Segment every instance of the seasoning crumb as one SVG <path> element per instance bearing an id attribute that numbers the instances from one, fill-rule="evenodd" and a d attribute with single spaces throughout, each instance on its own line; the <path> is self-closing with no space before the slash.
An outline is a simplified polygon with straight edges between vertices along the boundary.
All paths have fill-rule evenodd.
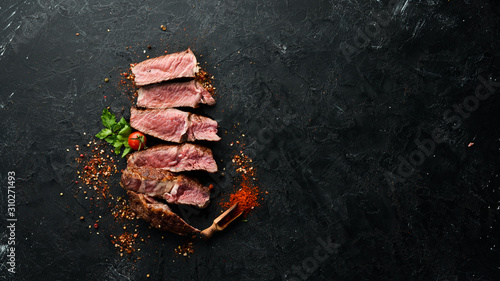
<path id="1" fill-rule="evenodd" d="M 146 277 L 149 278 L 150 276 L 150 274 L 147 274 Z"/>
<path id="2" fill-rule="evenodd" d="M 84 220 L 84 216 L 82 216 L 81 215 L 80 220 Z"/>
<path id="3" fill-rule="evenodd" d="M 60 196 L 63 196 L 63 193 L 60 193 Z"/>
<path id="4" fill-rule="evenodd" d="M 76 36 L 79 36 L 80 34 L 81 33 L 76 33 Z"/>
<path id="5" fill-rule="evenodd" d="M 109 82 L 109 78 L 105 78 L 104 80 L 105 82 Z"/>
<path id="6" fill-rule="evenodd" d="M 229 198 L 223 199 L 219 205 L 225 209 L 229 208 L 236 203 L 239 203 L 237 208 L 239 211 L 243 211 L 243 219 L 251 210 L 260 205 L 260 198 L 259 196 L 261 192 L 260 188 L 256 184 L 256 172 L 252 164 L 252 160 L 240 150 L 239 153 L 232 157 L 232 162 L 236 167 L 236 172 L 240 175 L 237 179 L 239 185 L 234 186 L 237 187 L 233 193 L 229 194 Z"/>
<path id="7" fill-rule="evenodd" d="M 183 256 L 187 256 L 190 254 L 194 253 L 193 244 L 193 242 L 187 242 L 186 244 L 180 245 L 175 249 L 175 253 L 176 253 Z"/>
<path id="8" fill-rule="evenodd" d="M 111 241 L 115 246 L 115 247 L 119 249 L 120 255 L 121 257 L 123 254 L 123 252 L 130 254 L 134 251 L 135 251 L 134 245 L 136 236 L 132 234 L 126 232 L 117 237 L 116 236 L 112 237 L 115 238 Z"/>
<path id="9" fill-rule="evenodd" d="M 159 27 L 164 31 L 166 31 L 166 26 L 162 25 Z"/>

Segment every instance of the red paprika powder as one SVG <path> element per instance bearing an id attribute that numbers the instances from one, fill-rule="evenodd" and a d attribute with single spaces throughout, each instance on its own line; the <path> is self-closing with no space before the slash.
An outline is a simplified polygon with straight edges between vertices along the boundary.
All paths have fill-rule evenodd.
<path id="1" fill-rule="evenodd" d="M 240 151 L 240 154 L 233 157 L 232 162 L 237 168 L 236 170 L 239 175 L 238 181 L 239 185 L 234 193 L 230 194 L 228 199 L 221 201 L 220 206 L 226 209 L 237 203 L 239 204 L 235 213 L 243 212 L 242 217 L 246 217 L 251 210 L 260 205 L 260 188 L 256 184 L 255 170 L 252 164 L 252 160 Z"/>

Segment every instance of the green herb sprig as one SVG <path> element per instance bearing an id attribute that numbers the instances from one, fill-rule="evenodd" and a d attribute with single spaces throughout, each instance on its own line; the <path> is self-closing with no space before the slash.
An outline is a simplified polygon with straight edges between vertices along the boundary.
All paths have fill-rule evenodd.
<path id="1" fill-rule="evenodd" d="M 121 148 L 124 147 L 124 150 L 122 154 L 122 158 L 133 150 L 130 147 L 128 143 L 128 138 L 132 131 L 132 129 L 127 121 L 122 117 L 119 122 L 116 122 L 116 116 L 110 112 L 106 107 L 102 112 L 101 118 L 103 125 L 106 127 L 100 131 L 96 136 L 97 138 L 106 140 L 109 143 L 114 146 L 115 153 L 120 155 Z"/>

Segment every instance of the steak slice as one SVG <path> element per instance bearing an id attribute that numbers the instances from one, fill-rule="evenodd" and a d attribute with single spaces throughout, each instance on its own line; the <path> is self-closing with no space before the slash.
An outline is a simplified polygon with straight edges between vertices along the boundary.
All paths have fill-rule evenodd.
<path id="1" fill-rule="evenodd" d="M 138 167 L 147 166 L 166 170 L 174 172 L 197 170 L 204 170 L 210 172 L 217 172 L 217 165 L 213 157 L 212 151 L 208 148 L 200 145 L 188 143 L 182 144 L 167 144 L 159 145 L 140 151 L 135 152 L 131 154 L 127 161 L 128 165 Z"/>
<path id="2" fill-rule="evenodd" d="M 138 217 L 150 223 L 152 227 L 162 230 L 166 230 L 181 235 L 186 235 L 201 232 L 187 223 L 180 217 L 176 214 L 172 212 L 168 205 L 162 203 L 147 195 L 138 193 L 131 191 L 127 191 L 129 198 L 129 204 L 131 209 L 136 213 Z"/>
<path id="3" fill-rule="evenodd" d="M 140 131 L 166 141 L 181 143 L 187 141 L 203 140 L 214 141 L 218 141 L 221 139 L 217 134 L 217 122 L 207 117 L 202 116 L 179 110 L 170 108 L 166 109 L 150 109 L 142 110 L 132 107 L 131 109 L 130 126 Z"/>
<path id="4" fill-rule="evenodd" d="M 207 206 L 210 199 L 209 188 L 204 186 L 196 180 L 187 176 L 180 174 L 176 174 L 168 171 L 150 167 L 134 167 L 130 166 L 123 171 L 120 184 L 126 189 L 138 193 L 143 193 L 152 197 L 159 197 L 165 199 L 168 203 L 193 205 L 202 208 Z"/>
<path id="5" fill-rule="evenodd" d="M 146 60 L 130 68 L 134 76 L 134 81 L 136 85 L 141 86 L 179 78 L 190 77 L 190 78 L 195 77 L 195 73 L 198 71 L 197 60 L 192 51 L 189 48 L 185 51 L 166 55 Z"/>
<path id="6" fill-rule="evenodd" d="M 211 94 L 200 83 L 195 80 L 190 80 L 192 81 L 184 82 L 165 83 L 141 87 L 138 91 L 137 105 L 138 107 L 153 108 L 186 107 L 191 107 L 196 108 L 201 104 L 214 105 L 215 101 Z"/>

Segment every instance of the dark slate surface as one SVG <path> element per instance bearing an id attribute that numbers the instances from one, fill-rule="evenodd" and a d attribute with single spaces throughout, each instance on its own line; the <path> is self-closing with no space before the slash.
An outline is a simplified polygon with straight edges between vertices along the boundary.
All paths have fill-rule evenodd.
<path id="1" fill-rule="evenodd" d="M 1 231 L 1 280 L 473 280 L 500 280 L 499 233 L 499 136 L 499 2 L 462 0 L 300 1 L 83 1 L 65 0 L 5 1 L 0 3 L 0 75 Z M 196 227 L 206 227 L 216 215 L 221 194 L 232 190 L 230 157 L 236 148 L 228 145 L 244 134 L 245 151 L 255 162 L 261 188 L 269 192 L 261 206 L 250 215 L 247 222 L 238 222 L 209 242 L 195 242 L 195 253 L 188 258 L 180 257 L 173 250 L 186 239 L 147 228 L 147 223 L 138 222 L 138 229 L 145 242 L 138 242 L 139 252 L 121 258 L 108 236 L 120 234 L 121 224 L 113 220 L 105 203 L 97 206 L 76 193 L 75 176 L 77 169 L 75 145 L 85 145 L 101 127 L 99 116 L 105 106 L 125 118 L 131 105 L 127 92 L 119 86 L 120 74 L 131 64 L 162 53 L 181 51 L 190 46 L 198 56 L 201 64 L 215 79 L 218 105 L 202 111 L 219 122 L 223 140 L 211 146 L 221 169 L 226 166 L 229 174 L 217 181 L 214 202 L 207 210 L 189 218 Z M 16 173 L 16 274 L 8 273 L 7 256 L 7 202 L 8 170 Z M 102 216 L 99 235 L 87 225 Z M 114 176 L 112 194 L 124 195 Z"/>

